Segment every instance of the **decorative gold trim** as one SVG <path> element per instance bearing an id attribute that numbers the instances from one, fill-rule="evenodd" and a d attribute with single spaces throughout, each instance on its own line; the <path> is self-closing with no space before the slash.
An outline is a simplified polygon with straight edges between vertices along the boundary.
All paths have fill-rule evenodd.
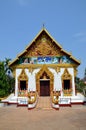
<path id="1" fill-rule="evenodd" d="M 32 104 L 36 102 L 37 97 L 37 93 L 35 92 L 28 92 L 28 104 Z"/>
<path id="2" fill-rule="evenodd" d="M 60 71 L 60 67 L 57 67 L 56 70 L 57 73 L 61 72 Z"/>
<path id="3" fill-rule="evenodd" d="M 54 77 L 52 73 L 51 73 L 46 65 L 43 65 L 43 66 L 40 70 L 36 75 L 36 89 L 38 93 L 39 96 L 40 94 L 40 76 L 41 78 L 44 72 L 45 72 L 50 79 L 50 95 L 53 90 L 53 88 L 54 84 L 53 86 L 54 81 Z"/>
<path id="4" fill-rule="evenodd" d="M 19 82 L 21 80 L 28 80 L 28 76 L 26 74 L 24 69 L 23 68 L 18 78 Z"/>
<path id="5" fill-rule="evenodd" d="M 65 68 L 63 67 L 68 68 L 76 68 L 76 65 L 74 64 L 68 64 L 64 63 L 66 64 L 44 64 L 45 65 L 48 67 L 49 67 L 53 68 L 57 70 L 57 66 L 60 71 L 60 68 Z M 17 68 L 23 69 L 27 69 L 25 68 L 30 69 L 30 68 L 35 69 L 43 66 L 43 64 L 42 64 L 27 64 L 23 63 L 25 64 L 20 64 L 15 66 L 15 70 Z"/>
<path id="6" fill-rule="evenodd" d="M 65 90 L 63 89 L 64 96 L 72 96 L 72 88 L 68 90 Z"/>
<path id="7" fill-rule="evenodd" d="M 76 77 L 77 73 L 77 69 L 75 67 L 74 69 L 74 77 Z"/>
<path id="8" fill-rule="evenodd" d="M 61 77 L 62 81 L 62 89 L 65 97 L 65 94 L 67 96 L 71 95 L 72 91 L 72 78 L 71 73 L 70 75 L 67 68 L 65 68 L 64 72 Z M 70 89 L 68 90 L 64 90 L 64 80 L 70 80 Z"/>
<path id="9" fill-rule="evenodd" d="M 67 94 L 64 93 L 64 96 L 72 96 L 72 94 L 71 93 Z"/>
<path id="10" fill-rule="evenodd" d="M 65 68 L 64 72 L 61 77 L 63 81 L 64 80 L 70 79 L 71 81 L 72 77 L 69 73 L 67 68 Z"/>
<path id="11" fill-rule="evenodd" d="M 23 68 L 19 76 L 18 77 L 18 92 L 20 93 L 21 92 L 20 85 L 20 81 L 26 81 L 26 89 L 27 90 L 22 90 L 22 93 L 24 91 L 24 97 L 28 89 L 28 78 L 27 74 L 26 74 L 24 69 Z"/>
<path id="12" fill-rule="evenodd" d="M 16 68 L 19 69 L 28 69 L 30 73 L 31 72 L 32 73 L 34 69 L 40 68 L 44 65 L 42 64 L 24 64 L 26 63 L 22 64 L 16 65 L 13 67 L 13 73 L 15 77 L 15 72 Z M 51 68 L 55 69 L 57 73 L 60 72 L 60 68 L 65 68 L 63 67 L 68 68 L 72 68 L 76 70 L 76 65 L 74 64 L 46 64 L 46 66 Z"/>
<path id="13" fill-rule="evenodd" d="M 54 91 L 52 92 L 51 93 L 51 99 L 52 103 L 57 104 L 58 104 L 59 100 L 60 92 L 58 91 Z"/>

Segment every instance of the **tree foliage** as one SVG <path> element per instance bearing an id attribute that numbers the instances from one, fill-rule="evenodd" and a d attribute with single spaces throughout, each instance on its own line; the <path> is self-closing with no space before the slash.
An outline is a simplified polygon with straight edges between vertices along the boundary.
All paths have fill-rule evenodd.
<path id="1" fill-rule="evenodd" d="M 77 77 L 76 76 L 76 80 L 75 80 L 77 91 L 81 93 L 86 97 L 86 84 L 84 80 Z"/>
<path id="2" fill-rule="evenodd" d="M 0 61 L 0 97 L 3 97 L 9 95 L 12 91 L 13 93 L 14 87 L 14 78 L 9 75 L 6 74 L 8 73 L 6 73 L 8 69 L 10 69 L 8 66 L 8 64 L 9 60 L 7 59 L 4 60 L 6 61 Z"/>

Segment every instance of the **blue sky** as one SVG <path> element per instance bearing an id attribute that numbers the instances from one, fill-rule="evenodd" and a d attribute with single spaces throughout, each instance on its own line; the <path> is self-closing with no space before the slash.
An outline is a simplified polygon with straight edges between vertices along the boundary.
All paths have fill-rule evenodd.
<path id="1" fill-rule="evenodd" d="M 4 60 L 6 58 L 4 57 L 14 59 L 18 54 L 22 52 L 25 48 L 34 38 L 39 32 L 41 29 L 44 22 L 45 26 L 45 27 L 54 39 L 62 45 L 63 49 L 67 51 L 72 53 L 73 56 L 77 59 L 81 61 L 81 65 L 78 68 L 78 77 L 83 78 L 86 65 L 86 0 L 0 0 L 0 60 Z"/>

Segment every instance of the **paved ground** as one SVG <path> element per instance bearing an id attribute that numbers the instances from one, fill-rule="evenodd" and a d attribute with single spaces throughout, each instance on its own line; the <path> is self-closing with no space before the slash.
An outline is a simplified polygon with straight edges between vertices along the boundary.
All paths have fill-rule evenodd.
<path id="1" fill-rule="evenodd" d="M 58 110 L 50 109 L 51 110 L 46 109 L 38 110 L 39 109 L 30 110 L 28 111 L 26 107 L 18 107 L 12 106 L 9 106 L 5 107 L 0 107 L 0 130 L 86 130 L 86 106 L 82 106 L 64 107 L 60 108 L 59 112 Z"/>

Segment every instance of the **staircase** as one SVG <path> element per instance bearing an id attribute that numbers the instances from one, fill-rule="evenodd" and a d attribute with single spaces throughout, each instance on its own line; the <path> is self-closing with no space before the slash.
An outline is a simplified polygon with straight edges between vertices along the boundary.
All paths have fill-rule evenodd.
<path id="1" fill-rule="evenodd" d="M 51 104 L 50 97 L 46 96 L 41 97 L 43 96 L 39 97 L 38 99 L 38 102 L 36 108 L 37 109 L 52 109 Z"/>

